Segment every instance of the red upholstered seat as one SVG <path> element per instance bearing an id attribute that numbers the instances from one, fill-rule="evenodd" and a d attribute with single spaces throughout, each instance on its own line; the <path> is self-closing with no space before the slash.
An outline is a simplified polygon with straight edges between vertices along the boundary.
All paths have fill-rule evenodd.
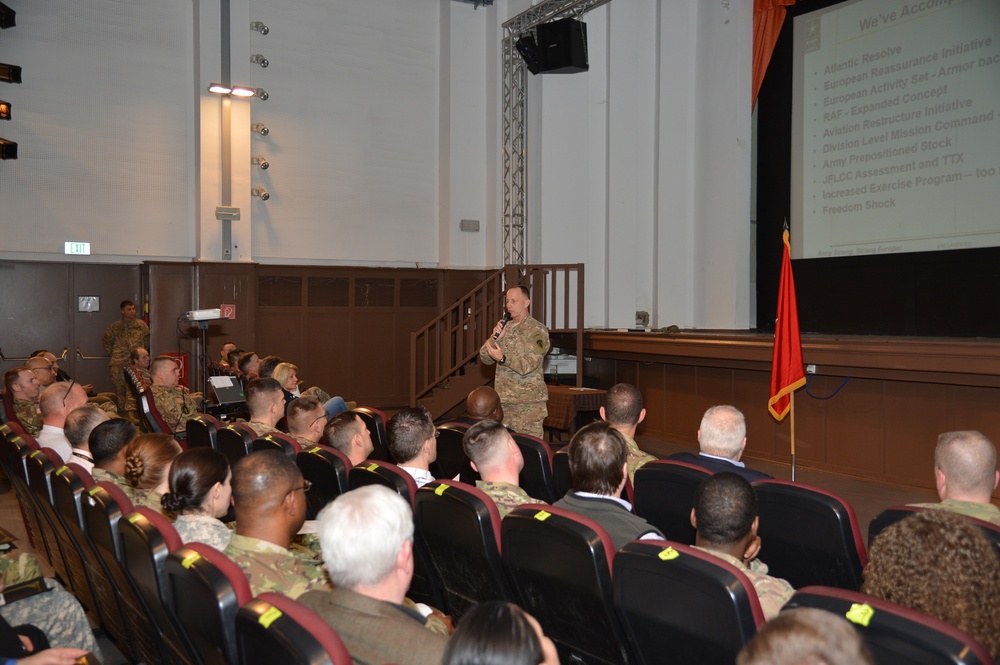
<path id="1" fill-rule="evenodd" d="M 351 665 L 352 659 L 345 645 L 333 629 L 320 617 L 307 607 L 284 595 L 266 592 L 241 607 L 237 613 L 235 626 L 241 665 L 273 665 L 278 662 L 287 665 Z"/>

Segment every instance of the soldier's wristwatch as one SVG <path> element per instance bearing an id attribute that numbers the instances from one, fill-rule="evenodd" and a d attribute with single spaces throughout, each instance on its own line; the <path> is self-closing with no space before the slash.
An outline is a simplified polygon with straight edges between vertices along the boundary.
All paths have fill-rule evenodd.
<path id="1" fill-rule="evenodd" d="M 500 365 L 505 365 L 506 361 L 506 355 L 504 354 L 502 358 L 498 361 Z"/>

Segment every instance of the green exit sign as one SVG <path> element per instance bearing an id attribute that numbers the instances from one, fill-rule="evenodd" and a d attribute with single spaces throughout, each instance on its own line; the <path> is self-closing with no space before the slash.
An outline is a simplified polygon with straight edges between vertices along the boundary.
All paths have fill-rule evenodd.
<path id="1" fill-rule="evenodd" d="M 91 251 L 90 242 L 78 242 L 66 241 L 64 244 L 64 254 L 71 255 L 90 255 Z"/>

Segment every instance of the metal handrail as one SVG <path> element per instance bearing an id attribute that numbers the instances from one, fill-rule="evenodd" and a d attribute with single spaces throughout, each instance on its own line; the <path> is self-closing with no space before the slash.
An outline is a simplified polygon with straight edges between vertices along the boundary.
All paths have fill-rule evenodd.
<path id="1" fill-rule="evenodd" d="M 0 361 L 25 361 L 30 360 L 30 357 L 8 357 L 3 355 L 2 349 L 0 349 Z M 68 348 L 64 347 L 60 356 L 57 357 L 57 360 L 64 360 L 68 352 Z"/>
<path id="2" fill-rule="evenodd" d="M 76 346 L 76 351 L 78 355 L 81 359 L 100 359 L 109 358 L 109 355 L 99 355 L 91 356 L 85 355 L 82 351 L 80 346 Z"/>

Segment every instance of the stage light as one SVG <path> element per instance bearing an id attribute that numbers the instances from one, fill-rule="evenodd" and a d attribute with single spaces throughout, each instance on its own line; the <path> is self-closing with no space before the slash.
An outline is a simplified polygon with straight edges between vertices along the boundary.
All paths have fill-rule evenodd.
<path id="1" fill-rule="evenodd" d="M 267 68 L 269 65 L 269 60 L 262 54 L 252 54 L 250 58 L 251 63 L 257 64 L 263 68 Z"/>
<path id="2" fill-rule="evenodd" d="M 233 96 L 244 98 L 249 98 L 255 96 L 255 90 L 251 88 L 244 86 L 233 86 L 232 92 Z"/>
<path id="3" fill-rule="evenodd" d="M 269 194 L 263 187 L 259 186 L 252 189 L 252 196 L 259 197 L 263 201 L 267 201 L 269 198 Z M 16 149 L 16 143 L 15 146 Z"/>
<path id="4" fill-rule="evenodd" d="M 252 163 L 259 166 L 262 170 L 266 170 L 269 168 L 269 164 L 266 160 L 262 155 L 257 155 L 252 158 Z"/>
<path id="5" fill-rule="evenodd" d="M 269 32 L 269 28 L 263 22 L 259 21 L 255 21 L 250 23 L 250 29 L 254 31 L 258 32 L 262 35 L 267 35 Z"/>
<path id="6" fill-rule="evenodd" d="M 22 69 L 20 66 L 3 63 L 0 63 L 0 81 L 20 84 L 22 81 L 21 75 Z"/>
<path id="7" fill-rule="evenodd" d="M 0 159 L 4 160 L 11 159 L 17 159 L 18 156 L 17 151 L 19 145 L 15 142 L 0 138 Z"/>
<path id="8" fill-rule="evenodd" d="M 269 97 L 269 94 L 262 88 L 256 88 L 254 92 L 256 96 L 260 98 L 262 101 L 266 101 Z"/>
<path id="9" fill-rule="evenodd" d="M 263 136 L 267 136 L 269 133 L 269 128 L 262 123 L 257 123 L 252 126 L 252 131 L 257 133 Z"/>
<path id="10" fill-rule="evenodd" d="M 11 103 L 6 101 L 0 100 L 0 119 L 5 120 L 10 120 L 12 116 L 12 108 Z"/>
<path id="11" fill-rule="evenodd" d="M 15 16 L 16 18 L 16 12 L 0 1 L 0 29 L 5 29 L 16 25 Z"/>

